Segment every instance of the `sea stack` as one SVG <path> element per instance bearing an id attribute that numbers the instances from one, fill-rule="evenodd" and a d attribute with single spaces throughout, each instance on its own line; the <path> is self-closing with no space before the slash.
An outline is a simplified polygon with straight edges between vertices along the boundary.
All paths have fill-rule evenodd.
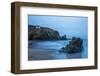
<path id="1" fill-rule="evenodd" d="M 61 48 L 60 52 L 70 53 L 74 53 L 81 52 L 83 49 L 83 40 L 80 38 L 73 37 L 71 41 L 70 40 L 69 44 L 62 48 Z"/>

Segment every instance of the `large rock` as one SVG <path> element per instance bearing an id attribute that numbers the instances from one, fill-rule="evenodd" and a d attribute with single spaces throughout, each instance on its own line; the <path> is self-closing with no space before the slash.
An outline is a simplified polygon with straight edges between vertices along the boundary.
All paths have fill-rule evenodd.
<path id="1" fill-rule="evenodd" d="M 81 38 L 77 38 L 73 37 L 71 41 L 70 40 L 69 44 L 62 48 L 61 52 L 71 53 L 75 53 L 80 52 L 83 50 L 83 46 L 82 43 L 83 45 L 83 40 Z"/>
<path id="2" fill-rule="evenodd" d="M 53 29 L 47 28 L 47 27 L 33 26 L 29 25 L 28 28 L 28 39 L 31 40 L 59 40 L 60 38 L 59 32 Z"/>
<path id="3" fill-rule="evenodd" d="M 67 40 L 67 39 L 66 35 L 64 35 L 59 38 L 62 40 Z"/>

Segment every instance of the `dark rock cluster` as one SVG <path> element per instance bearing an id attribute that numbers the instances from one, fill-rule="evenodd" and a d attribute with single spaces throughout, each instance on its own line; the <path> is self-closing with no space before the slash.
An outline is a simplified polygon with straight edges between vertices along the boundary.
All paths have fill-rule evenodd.
<path id="1" fill-rule="evenodd" d="M 59 38 L 62 40 L 67 40 L 67 39 L 66 35 L 64 35 Z"/>
<path id="2" fill-rule="evenodd" d="M 62 48 L 61 48 L 60 52 L 70 53 L 74 53 L 81 52 L 83 50 L 83 46 L 82 43 L 83 45 L 83 40 L 80 38 L 73 37 L 71 41 L 70 40 L 69 44 Z"/>

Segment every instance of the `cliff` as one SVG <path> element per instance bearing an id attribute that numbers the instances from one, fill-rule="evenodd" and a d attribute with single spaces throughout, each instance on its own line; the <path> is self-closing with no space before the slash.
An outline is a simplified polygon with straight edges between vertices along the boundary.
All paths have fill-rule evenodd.
<path id="1" fill-rule="evenodd" d="M 38 26 L 28 25 L 28 40 L 59 40 L 61 38 L 58 31 L 55 30 L 47 27 L 42 27 Z M 63 37 L 64 39 L 66 38 L 64 37 Z"/>

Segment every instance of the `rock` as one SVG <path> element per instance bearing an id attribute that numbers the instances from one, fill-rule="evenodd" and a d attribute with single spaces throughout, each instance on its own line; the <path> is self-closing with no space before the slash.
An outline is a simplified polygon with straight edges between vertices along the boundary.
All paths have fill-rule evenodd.
<path id="1" fill-rule="evenodd" d="M 83 45 L 83 40 L 80 38 L 73 37 L 71 41 L 70 40 L 69 44 L 62 48 L 61 47 L 62 51 L 63 52 L 70 53 L 74 53 L 81 52 L 83 50 L 83 46 L 82 43 Z"/>
<path id="2" fill-rule="evenodd" d="M 28 34 L 28 40 L 59 40 L 60 38 L 59 32 L 53 29 L 51 29 L 47 27 L 33 26 L 28 25 L 28 31 L 29 29 Z"/>
<path id="3" fill-rule="evenodd" d="M 62 35 L 64 36 L 60 37 L 61 40 L 67 40 L 66 35 Z"/>

